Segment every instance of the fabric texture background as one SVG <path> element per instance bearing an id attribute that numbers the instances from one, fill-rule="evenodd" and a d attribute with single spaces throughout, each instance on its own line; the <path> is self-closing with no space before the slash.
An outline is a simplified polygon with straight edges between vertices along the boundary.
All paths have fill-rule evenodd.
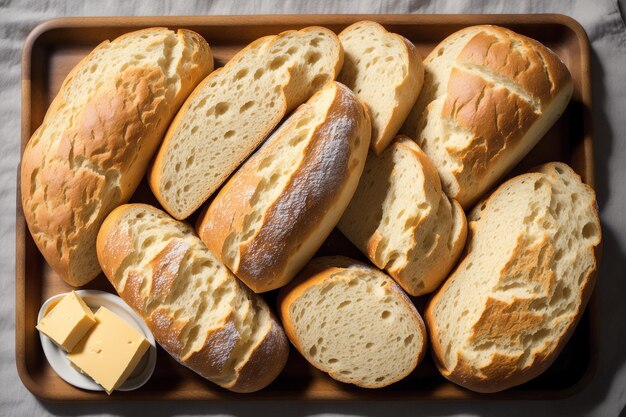
<path id="1" fill-rule="evenodd" d="M 0 416 L 78 415 L 102 416 L 215 415 L 253 416 L 272 415 L 302 416 L 315 415 L 385 416 L 420 415 L 440 416 L 455 415 L 482 416 L 626 416 L 626 281 L 626 108 L 626 27 L 620 13 L 620 5 L 617 0 L 573 1 L 461 1 L 447 0 L 416 1 L 402 0 L 388 1 L 286 0 L 235 1 L 80 0 L 0 0 L 0 239 L 1 244 L 0 259 Z M 41 403 L 28 392 L 19 379 L 15 367 L 15 207 L 16 197 L 16 175 L 19 158 L 20 126 L 20 55 L 25 38 L 36 25 L 48 19 L 62 16 L 275 14 L 315 13 L 417 13 L 562 13 L 577 19 L 585 28 L 592 43 L 593 108 L 597 190 L 604 236 L 603 255 L 598 283 L 600 324 L 599 365 L 591 383 L 583 391 L 568 399 L 556 401 L 413 402 L 383 403 L 326 403 L 304 404 L 293 401 L 276 402 L 168 403 L 127 402 L 78 404 Z"/>

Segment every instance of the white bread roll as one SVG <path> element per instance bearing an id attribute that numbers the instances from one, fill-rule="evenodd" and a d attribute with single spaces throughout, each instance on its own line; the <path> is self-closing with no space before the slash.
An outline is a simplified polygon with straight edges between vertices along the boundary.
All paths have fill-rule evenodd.
<path id="1" fill-rule="evenodd" d="M 354 193 L 364 166 L 371 134 L 371 126 L 366 110 L 351 90 L 338 82 L 330 82 L 296 110 L 251 158 L 239 169 L 222 189 L 199 219 L 197 229 L 200 237 L 210 250 L 224 262 L 236 276 L 256 292 L 263 292 L 278 288 L 288 283 L 311 258 L 335 226 Z"/>
<path id="2" fill-rule="evenodd" d="M 437 167 L 445 190 L 448 196 L 457 200 L 467 210 L 492 186 L 533 148 L 565 110 L 573 91 L 573 85 L 569 71 L 559 57 L 539 42 L 498 26 L 473 26 L 454 33 L 439 44 L 424 61 L 425 69 L 424 87 L 401 131 L 415 140 Z"/>
<path id="3" fill-rule="evenodd" d="M 478 392 L 495 392 L 523 383 L 541 374 L 555 359 L 572 333 L 584 310 L 594 285 L 597 266 L 597 250 L 602 239 L 594 191 L 582 182 L 579 176 L 564 163 L 549 163 L 538 168 L 536 172 L 520 175 L 506 182 L 481 204 L 477 205 L 468 217 L 470 231 L 466 255 L 457 268 L 431 300 L 425 315 L 431 339 L 432 349 L 438 368 L 445 377 L 458 384 Z"/>
<path id="4" fill-rule="evenodd" d="M 142 179 L 171 119 L 196 84 L 213 69 L 213 60 L 209 46 L 201 36 L 189 30 L 172 31 L 164 28 L 150 28 L 126 34 L 114 40 L 101 43 L 70 72 L 47 112 L 41 126 L 34 132 L 25 149 L 21 164 L 21 192 L 24 214 L 34 240 L 47 262 L 68 284 L 75 286 L 85 285 L 100 273 L 95 246 L 96 236 L 102 223 L 111 210 L 129 199 Z"/>
<path id="5" fill-rule="evenodd" d="M 263 299 L 252 293 L 234 277 L 226 267 L 208 251 L 189 225 L 173 219 L 160 210 L 146 204 L 130 204 L 118 207 L 107 217 L 98 235 L 97 244 L 98 258 L 106 275 L 120 295 L 144 320 L 161 346 L 178 361 L 216 384 L 236 392 L 249 392 L 259 390 L 273 381 L 285 365 L 288 354 L 288 343 L 282 328 L 275 319 Z"/>
<path id="6" fill-rule="evenodd" d="M 405 291 L 414 296 L 426 294 L 435 290 L 447 276 L 457 261 L 465 244 L 467 228 L 464 211 L 455 200 L 450 201 L 442 190 L 438 174 L 431 162 L 415 143 L 406 136 L 399 136 L 379 157 L 370 152 L 356 192 L 338 224 L 339 230 L 378 267 L 387 271 Z"/>
<path id="7" fill-rule="evenodd" d="M 345 257 L 324 257 L 312 260 L 292 283 L 281 290 L 278 301 L 280 314 L 287 334 L 292 343 L 311 364 L 339 381 L 367 388 L 380 388 L 401 380 L 414 370 L 425 354 L 427 343 L 425 327 L 421 317 L 410 300 L 393 280 L 379 270 Z"/>
<path id="8" fill-rule="evenodd" d="M 150 187 L 162 206 L 174 217 L 180 219 L 188 217 L 208 199 L 240 164 L 248 157 L 288 113 L 307 99 L 326 82 L 335 79 L 343 63 L 343 51 L 336 35 L 326 28 L 309 27 L 298 31 L 289 31 L 259 39 L 240 51 L 223 67 L 210 74 L 194 91 L 185 103 L 172 123 L 157 155 L 149 176 Z"/>
<path id="9" fill-rule="evenodd" d="M 338 35 L 344 50 L 344 64 L 337 80 L 352 89 L 368 108 L 372 122 L 372 137 L 370 146 L 378 155 L 388 146 L 402 125 L 417 98 L 422 87 L 424 72 L 422 60 L 415 46 L 405 38 L 397 34 L 389 32 L 378 23 L 369 21 L 360 21 L 346 28 Z"/>

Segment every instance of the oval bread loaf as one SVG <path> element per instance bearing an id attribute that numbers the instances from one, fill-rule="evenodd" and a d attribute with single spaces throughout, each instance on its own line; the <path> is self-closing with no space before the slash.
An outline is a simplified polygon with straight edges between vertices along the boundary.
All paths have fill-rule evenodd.
<path id="1" fill-rule="evenodd" d="M 570 73 L 559 57 L 539 42 L 498 26 L 473 26 L 454 33 L 439 44 L 425 59 L 425 76 L 423 90 L 401 131 L 414 139 L 437 167 L 446 193 L 460 203 L 467 210 L 501 177 L 526 155 L 562 114 L 572 94 L 573 88 Z"/>
<path id="2" fill-rule="evenodd" d="M 415 46 L 405 38 L 397 34 L 388 32 L 381 24 L 369 21 L 360 21 L 346 28 L 338 35 L 344 50 L 344 64 L 337 80 L 352 89 L 368 108 L 372 121 L 372 137 L 370 146 L 378 155 L 388 146 L 402 125 L 417 98 L 422 87 L 424 72 L 422 60 Z"/>
<path id="3" fill-rule="evenodd" d="M 277 125 L 286 114 L 307 99 L 326 82 L 335 79 L 343 63 L 343 51 L 335 34 L 326 28 L 310 27 L 297 31 L 288 31 L 275 36 L 267 36 L 252 43 L 238 53 L 223 67 L 210 74 L 196 89 L 185 103 L 171 125 L 156 158 L 149 177 L 151 189 L 164 208 L 175 218 L 182 219 L 192 214 L 254 150 Z"/>
<path id="4" fill-rule="evenodd" d="M 150 28 L 126 34 L 112 41 L 104 41 L 76 66 L 66 78 L 46 114 L 43 123 L 33 134 L 25 149 L 21 163 L 21 195 L 25 217 L 34 240 L 47 262 L 66 282 L 74 286 L 86 284 L 100 273 L 95 246 L 96 236 L 103 221 L 112 209 L 128 200 L 142 179 L 171 119 L 196 84 L 213 69 L 213 60 L 209 46 L 201 36 L 189 30 L 172 31 L 164 28 Z"/>
<path id="5" fill-rule="evenodd" d="M 422 295 L 434 291 L 446 277 L 457 261 L 465 244 L 467 228 L 465 215 L 458 202 L 449 199 L 442 190 L 438 174 L 431 162 L 415 143 L 406 136 L 399 136 L 380 156 L 370 153 L 355 194 L 338 224 L 338 229 L 378 267 L 385 270 L 412 296 Z"/>
<path id="6" fill-rule="evenodd" d="M 354 193 L 364 166 L 371 134 L 371 125 L 365 108 L 348 88 L 338 82 L 329 82 L 304 104 L 299 107 L 266 142 L 260 150 L 238 170 L 211 203 L 207 210 L 198 220 L 198 234 L 210 250 L 218 257 L 245 283 L 256 292 L 268 291 L 286 285 L 311 258 L 335 226 Z"/>
<path id="7" fill-rule="evenodd" d="M 144 204 L 130 204 L 118 207 L 105 220 L 97 239 L 98 256 L 104 272 L 120 295 L 144 320 L 161 346 L 182 364 L 222 387 L 238 392 L 249 392 L 259 390 L 273 381 L 285 365 L 288 354 L 288 344 L 283 330 L 262 298 L 254 294 L 236 279 L 224 265 L 209 252 L 190 226 L 172 218 L 160 210 Z"/>
<path id="8" fill-rule="evenodd" d="M 379 270 L 345 257 L 325 257 L 312 260 L 292 283 L 280 291 L 279 298 L 279 312 L 289 339 L 302 355 L 313 365 L 337 380 L 367 388 L 380 388 L 400 380 L 413 371 L 426 352 L 427 338 L 422 319 L 410 300 L 393 280 Z"/>
<path id="9" fill-rule="evenodd" d="M 561 163 L 551 163 L 540 167 L 534 172 L 515 177 L 502 185 L 469 215 L 470 232 L 466 256 L 430 302 L 425 316 L 437 365 L 443 375 L 455 383 L 479 392 L 495 392 L 526 382 L 543 372 L 554 360 L 568 339 L 582 314 L 594 286 L 597 267 L 596 250 L 600 244 L 601 232 L 594 193 L 571 168 Z"/>

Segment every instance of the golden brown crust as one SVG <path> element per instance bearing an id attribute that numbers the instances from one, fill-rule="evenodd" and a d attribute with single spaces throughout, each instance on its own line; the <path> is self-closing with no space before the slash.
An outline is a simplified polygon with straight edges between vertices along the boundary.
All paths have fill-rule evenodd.
<path id="1" fill-rule="evenodd" d="M 26 219 L 36 244 L 52 268 L 70 284 L 76 286 L 83 285 L 95 277 L 100 271 L 96 256 L 95 240 L 99 227 L 112 209 L 129 199 L 140 181 L 169 121 L 188 92 L 212 67 L 212 57 L 207 43 L 198 35 L 191 31 L 181 30 L 178 36 L 190 53 L 183 66 L 176 68 L 181 84 L 177 91 L 172 91 L 171 82 L 161 65 L 149 67 L 130 66 L 118 74 L 106 74 L 98 80 L 99 84 L 83 106 L 72 110 L 71 118 L 63 112 L 78 105 L 65 96 L 78 74 L 105 63 L 95 61 L 108 53 L 118 55 L 120 51 L 108 52 L 107 48 L 126 38 L 161 33 L 164 39 L 174 33 L 163 28 L 152 28 L 126 34 L 112 42 L 104 42 L 78 64 L 67 77 L 47 113 L 43 123 L 32 136 L 23 154 L 21 166 L 22 201 Z M 52 133 L 50 126 L 60 126 L 64 131 Z"/>
<path id="2" fill-rule="evenodd" d="M 459 277 L 457 273 L 469 259 L 464 258 L 442 287 L 430 300 L 425 311 L 424 317 L 431 336 L 431 346 L 436 365 L 444 377 L 473 391 L 487 393 L 497 392 L 526 382 L 542 374 L 554 361 L 567 343 L 584 311 L 594 287 L 597 273 L 599 249 L 599 244 L 589 246 L 588 253 L 592 263 L 580 279 L 578 298 L 580 302 L 577 307 L 563 317 L 567 324 L 557 340 L 547 340 L 542 351 L 537 351 L 529 363 L 524 355 L 511 355 L 495 351 L 486 365 L 478 368 L 458 350 L 454 369 L 447 368 L 444 360 L 445 350 L 439 341 L 442 330 L 437 324 L 434 307 L 442 302 L 442 296 Z M 520 342 L 520 335 L 523 330 L 527 334 L 537 334 L 545 328 L 545 317 L 536 307 L 537 298 L 513 298 L 509 303 L 488 296 L 479 317 L 473 325 L 467 342 L 473 344 L 489 344 L 502 345 L 510 340 L 513 345 Z M 555 249 L 549 236 L 545 235 L 530 246 L 521 236 L 500 275 L 513 277 L 523 275 L 530 286 L 537 289 L 539 294 L 553 294 L 557 285 L 556 271 L 551 267 L 556 256 Z M 572 171 L 567 165 L 560 163 L 549 163 L 536 168 L 529 173 L 506 182 L 476 206 L 491 205 L 491 199 L 511 181 L 521 181 L 520 177 L 530 180 L 541 181 L 542 175 L 557 176 L 557 169 Z M 600 227 L 595 197 L 591 199 L 592 206 L 590 212 L 593 217 L 589 221 Z M 474 221 L 470 226 L 468 251 L 472 251 L 471 242 L 477 226 Z M 578 184 L 584 188 L 594 197 L 594 191 L 587 184 Z"/>
<path id="3" fill-rule="evenodd" d="M 228 388 L 232 391 L 242 393 L 254 392 L 266 386 L 274 380 L 282 371 L 287 362 L 289 351 L 289 346 L 285 337 L 285 333 L 276 320 L 274 320 L 269 331 L 266 336 L 239 370 L 239 376 L 235 384 Z"/>
<path id="4" fill-rule="evenodd" d="M 303 160 L 291 175 L 282 193 L 263 212 L 263 222 L 256 234 L 238 247 L 239 263 L 228 267 L 255 292 L 267 291 L 285 285 L 298 270 L 291 265 L 297 251 L 314 239 L 322 242 L 324 234 L 328 236 L 333 226 L 320 231 L 320 224 L 332 214 L 338 219 L 343 209 L 338 202 L 347 204 L 353 193 L 364 163 L 370 132 L 369 119 L 363 106 L 345 86 L 332 82 L 326 88 L 335 88 L 335 95 L 324 122 L 316 127 L 305 150 Z M 212 252 L 228 264 L 225 252 L 229 237 L 233 232 L 243 230 L 257 186 L 267 180 L 258 174 L 264 157 L 273 153 L 281 142 L 281 131 L 294 128 L 300 119 L 312 111 L 306 104 L 299 108 L 278 132 L 247 162 L 239 170 L 223 188 L 198 221 L 198 234 Z"/>
<path id="5" fill-rule="evenodd" d="M 529 151 L 561 114 L 571 96 L 573 87 L 569 71 L 557 55 L 539 42 L 501 27 L 484 25 L 468 27 L 451 35 L 439 44 L 425 60 L 427 73 L 424 90 L 404 127 L 435 162 L 444 182 L 447 194 L 458 201 L 467 210 L 476 200 Z M 456 136 L 454 140 L 446 139 Z"/>
<path id="6" fill-rule="evenodd" d="M 205 247 L 193 233 L 193 229 L 185 224 L 174 220 L 158 209 L 144 204 L 130 204 L 117 207 L 105 221 L 98 236 L 97 246 L 99 259 L 108 278 L 122 297 L 146 322 L 159 344 L 178 361 L 201 375 L 229 389 L 241 392 L 255 391 L 268 385 L 283 370 L 288 354 L 288 342 L 280 326 L 263 300 L 254 295 L 222 266 L 232 284 L 229 289 L 246 294 L 239 294 L 233 299 L 246 300 L 253 296 L 255 302 L 245 305 L 252 310 L 245 315 L 253 331 L 257 325 L 255 345 L 248 350 L 245 325 L 234 311 L 235 306 L 228 307 L 219 322 L 212 323 L 205 332 L 194 334 L 194 327 L 201 326 L 201 306 L 194 312 L 184 312 L 177 300 L 178 295 L 192 284 L 186 271 L 190 268 L 219 262 L 207 252 Z M 147 222 L 147 215 L 157 215 L 157 222 L 146 227 L 158 229 L 161 220 L 176 224 L 180 233 L 174 233 L 172 229 L 163 227 L 164 235 L 170 234 L 163 246 L 155 251 L 153 244 L 159 244 L 154 234 L 139 241 L 138 222 Z M 226 288 L 218 287 L 213 293 L 217 293 Z M 188 300 L 192 305 L 199 300 Z"/>
<path id="7" fill-rule="evenodd" d="M 203 93 L 219 74 L 229 70 L 241 61 L 247 60 L 251 51 L 262 48 L 266 43 L 278 44 L 280 40 L 297 32 L 311 32 L 321 30 L 336 39 L 335 35 L 326 28 L 315 26 L 309 26 L 298 31 L 292 30 L 282 32 L 277 35 L 264 36 L 254 41 L 235 54 L 224 66 L 212 72 L 199 84 L 189 96 L 173 120 L 157 153 L 148 174 L 149 185 L 156 198 L 168 213 L 178 220 L 186 219 L 203 204 L 219 187 L 228 177 L 254 150 L 256 146 L 252 147 L 248 153 L 242 154 L 236 164 L 228 171 L 220 172 L 220 177 L 215 179 L 213 186 L 207 189 L 204 194 L 196 199 L 196 203 L 191 208 L 183 210 L 174 206 L 173 201 L 165 195 L 165 168 L 171 158 L 172 153 L 177 152 L 174 146 L 174 134 L 179 128 L 190 108 L 196 97 Z M 256 144 L 260 143 L 269 135 L 288 112 L 308 97 L 303 95 L 303 91 L 309 91 L 310 85 L 302 86 L 301 74 L 297 73 L 305 67 L 301 65 L 297 70 L 293 66 L 289 70 L 293 77 L 288 84 L 281 86 L 280 93 L 281 100 L 274 105 L 275 112 L 270 120 L 265 123 L 266 129 L 257 136 Z M 335 79 L 343 64 L 343 50 L 337 39 L 337 58 L 330 78 Z M 318 80 L 314 78 L 313 87 Z"/>

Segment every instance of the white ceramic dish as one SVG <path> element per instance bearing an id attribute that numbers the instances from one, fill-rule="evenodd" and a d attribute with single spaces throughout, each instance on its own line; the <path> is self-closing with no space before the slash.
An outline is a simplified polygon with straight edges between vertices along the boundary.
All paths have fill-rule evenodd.
<path id="1" fill-rule="evenodd" d="M 119 297 L 108 292 L 93 290 L 77 290 L 76 292 L 94 312 L 101 306 L 106 307 L 144 335 L 151 345 L 133 372 L 117 391 L 129 391 L 137 389 L 146 383 L 153 373 L 156 363 L 156 344 L 153 336 L 145 324 L 129 306 Z M 58 376 L 70 384 L 82 389 L 94 391 L 105 391 L 102 387 L 87 376 L 81 373 L 74 368 L 66 357 L 66 353 L 40 331 L 41 344 L 45 355 L 51 366 Z M 63 293 L 52 297 L 45 302 L 39 310 L 37 322 L 63 297 L 68 293 Z"/>

